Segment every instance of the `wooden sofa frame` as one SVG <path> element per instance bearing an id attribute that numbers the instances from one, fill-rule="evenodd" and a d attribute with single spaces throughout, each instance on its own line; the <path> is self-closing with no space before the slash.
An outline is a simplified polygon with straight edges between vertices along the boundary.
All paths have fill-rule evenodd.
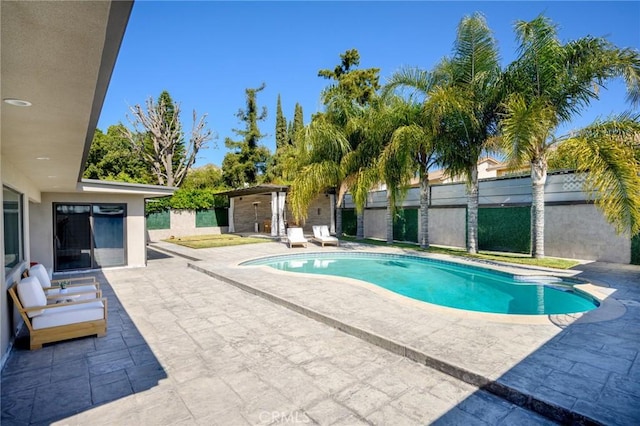
<path id="1" fill-rule="evenodd" d="M 14 283 L 9 289 L 9 293 L 15 305 L 28 328 L 30 340 L 30 350 L 34 350 L 41 349 L 43 344 L 55 342 L 75 338 L 96 335 L 100 337 L 106 336 L 107 326 L 107 299 L 102 297 L 101 289 L 94 292 L 71 293 L 74 295 L 91 294 L 95 294 L 97 298 L 79 300 L 71 302 L 55 303 L 48 305 L 29 308 L 24 308 L 17 293 L 17 283 Z M 103 304 L 104 314 L 101 320 L 86 321 L 60 326 L 44 328 L 35 330 L 29 317 L 27 312 L 59 308 L 65 306 L 85 304 L 95 302 L 100 300 Z M 48 300 L 56 300 L 63 299 L 64 295 L 58 294 L 46 296 Z"/>

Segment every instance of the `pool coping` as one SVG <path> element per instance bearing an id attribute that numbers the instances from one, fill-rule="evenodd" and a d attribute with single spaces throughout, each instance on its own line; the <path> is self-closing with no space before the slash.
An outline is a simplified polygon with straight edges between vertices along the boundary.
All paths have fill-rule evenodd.
<path id="1" fill-rule="evenodd" d="M 349 324 L 334 317 L 298 303 L 293 302 L 270 292 L 233 279 L 225 275 L 200 266 L 195 263 L 188 262 L 188 267 L 254 295 L 291 310 L 374 345 L 418 363 L 434 369 L 493 394 L 507 401 L 561 423 L 594 424 L 602 424 L 590 417 L 567 408 L 536 397 L 529 393 L 492 379 L 436 357 L 425 352 L 376 333 L 367 329 Z M 485 315 L 499 315 L 489 314 L 477 313 Z"/>
<path id="2" fill-rule="evenodd" d="M 426 259 L 444 263 L 471 267 L 475 269 L 488 270 L 507 275 L 524 277 L 555 276 L 574 282 L 573 287 L 598 301 L 600 305 L 597 309 L 578 313 L 560 314 L 506 314 L 468 310 L 440 305 L 416 299 L 397 293 L 375 284 L 358 279 L 333 275 L 315 274 L 293 271 L 284 271 L 264 265 L 242 265 L 247 262 L 264 259 L 283 257 L 303 257 L 311 255 L 321 254 L 326 256 L 334 254 L 323 251 L 310 251 L 293 255 L 281 254 L 247 258 L 238 262 L 233 267 L 250 268 L 262 268 L 270 273 L 287 275 L 292 274 L 313 277 L 322 276 L 323 279 L 333 280 L 359 286 L 418 308 L 435 311 L 465 319 L 476 319 L 503 323 L 541 325 L 556 324 L 563 324 L 579 320 L 583 323 L 590 323 L 613 320 L 622 316 L 626 311 L 624 305 L 615 299 L 610 297 L 610 292 L 604 290 L 610 286 L 605 283 L 594 283 L 578 278 L 574 278 L 569 271 L 536 268 L 531 270 L 531 275 L 528 268 L 521 268 L 515 265 L 487 263 L 483 260 L 476 263 L 475 259 L 457 258 L 446 255 L 425 253 L 407 255 L 403 254 L 369 251 L 359 252 L 358 256 L 364 254 L 403 256 Z"/>

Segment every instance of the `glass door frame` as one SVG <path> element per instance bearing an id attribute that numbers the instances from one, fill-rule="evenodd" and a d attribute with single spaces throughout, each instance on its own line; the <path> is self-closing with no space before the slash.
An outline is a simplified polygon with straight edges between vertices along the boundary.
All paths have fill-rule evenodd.
<path id="1" fill-rule="evenodd" d="M 127 210 L 127 203 L 103 202 L 52 202 L 52 216 L 53 227 L 52 231 L 53 260 L 54 272 L 64 272 L 97 269 L 103 268 L 96 263 L 94 251 L 95 247 L 95 233 L 93 210 L 94 206 L 106 206 L 121 207 L 123 210 L 123 233 L 122 237 L 123 245 L 123 263 L 119 265 L 110 265 L 105 267 L 114 267 L 125 266 L 128 264 L 127 237 L 127 220 L 128 215 Z M 60 270 L 58 266 L 57 246 L 56 242 L 57 234 L 57 206 L 89 206 L 89 219 L 90 241 L 90 266 L 86 268 L 79 268 Z"/>

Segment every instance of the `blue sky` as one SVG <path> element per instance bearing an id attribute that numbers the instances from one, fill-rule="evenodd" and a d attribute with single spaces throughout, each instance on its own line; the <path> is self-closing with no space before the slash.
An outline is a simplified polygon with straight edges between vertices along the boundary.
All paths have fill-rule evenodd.
<path id="1" fill-rule="evenodd" d="M 281 95 L 284 114 L 291 121 L 296 101 L 302 105 L 306 124 L 313 113 L 321 111 L 320 92 L 329 82 L 317 76 L 319 69 L 336 67 L 341 53 L 354 47 L 360 51 L 362 68 L 380 67 L 381 84 L 399 67 L 408 66 L 430 69 L 451 51 L 457 25 L 462 17 L 478 11 L 483 13 L 498 42 L 503 63 L 507 64 L 515 58 L 516 48 L 513 25 L 516 20 L 530 20 L 543 13 L 559 25 L 559 37 L 565 41 L 588 35 L 604 36 L 619 46 L 640 48 L 640 2 L 518 2 L 457 2 L 324 2 L 166 2 L 137 0 L 133 9 L 97 127 L 104 131 L 111 125 L 121 122 L 127 125 L 128 105 L 142 104 L 150 96 L 156 99 L 162 90 L 168 90 L 174 100 L 180 102 L 185 130 L 190 131 L 192 111 L 208 114 L 208 125 L 219 137 L 199 153 L 196 166 L 212 163 L 220 166 L 227 151 L 224 145 L 225 137 L 238 138 L 231 129 L 243 127 L 234 114 L 245 105 L 245 89 L 266 83 L 266 88 L 258 94 L 258 104 L 268 108 L 268 118 L 259 124 L 261 131 L 268 135 L 261 142 L 273 152 L 276 103 L 277 95 Z M 628 110 L 623 83 L 610 83 L 597 103 L 568 127 L 574 128 L 587 124 L 597 117 Z"/>

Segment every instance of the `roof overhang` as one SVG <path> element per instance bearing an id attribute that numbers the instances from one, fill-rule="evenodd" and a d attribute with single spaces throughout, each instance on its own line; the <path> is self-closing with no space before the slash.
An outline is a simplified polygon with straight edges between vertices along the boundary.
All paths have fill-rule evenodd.
<path id="1" fill-rule="evenodd" d="M 2 162 L 9 164 L 41 192 L 73 192 L 81 177 L 115 63 L 134 1 L 4 1 L 0 2 L 1 34 L 1 99 L 15 98 L 32 102 L 30 107 L 17 107 L 3 103 L 0 107 L 1 119 L 1 148 Z"/>
<path id="2" fill-rule="evenodd" d="M 237 189 L 231 190 L 224 192 L 219 193 L 216 195 L 225 195 L 231 198 L 236 197 L 246 196 L 260 194 L 266 194 L 274 192 L 288 192 L 289 186 L 283 185 L 264 184 L 251 187 Z"/>
<path id="3" fill-rule="evenodd" d="M 88 179 L 82 179 L 77 185 L 76 189 L 78 192 L 91 193 L 105 193 L 114 194 L 137 195 L 147 198 L 170 196 L 179 188 L 153 185 L 140 184 L 119 182 Z"/>

